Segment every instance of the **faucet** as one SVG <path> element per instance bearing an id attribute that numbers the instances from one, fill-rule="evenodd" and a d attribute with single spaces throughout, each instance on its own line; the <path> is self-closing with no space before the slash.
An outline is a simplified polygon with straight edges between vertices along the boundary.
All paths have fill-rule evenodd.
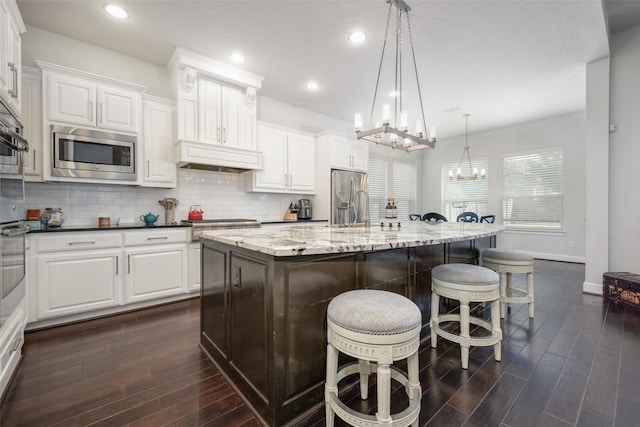
<path id="1" fill-rule="evenodd" d="M 360 189 L 356 191 L 356 192 L 353 199 L 353 203 L 354 213 L 355 213 L 357 197 L 360 192 L 366 196 L 366 215 L 362 217 L 365 227 L 370 227 L 369 208 L 369 197 L 368 192 L 362 189 Z M 354 225 L 357 218 L 357 215 L 355 215 L 353 226 Z"/>

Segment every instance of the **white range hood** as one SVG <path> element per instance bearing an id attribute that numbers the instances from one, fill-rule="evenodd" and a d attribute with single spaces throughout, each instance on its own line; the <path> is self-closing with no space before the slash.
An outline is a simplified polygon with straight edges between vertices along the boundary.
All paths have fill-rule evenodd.
<path id="1" fill-rule="evenodd" d="M 262 169 L 262 153 L 254 150 L 219 145 L 192 141 L 181 140 L 176 144 L 175 157 L 178 167 L 185 168 L 216 171 L 231 172 L 242 172 Z"/>

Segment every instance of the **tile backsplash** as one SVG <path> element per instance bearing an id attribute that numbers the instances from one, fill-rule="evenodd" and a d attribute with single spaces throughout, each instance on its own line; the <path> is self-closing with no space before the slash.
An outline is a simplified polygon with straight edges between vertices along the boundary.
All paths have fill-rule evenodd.
<path id="1" fill-rule="evenodd" d="M 61 183 L 48 182 L 44 183 L 26 182 L 26 200 L 27 208 L 40 209 L 42 213 L 46 207 L 61 208 L 65 215 L 65 225 L 98 225 L 98 217 L 110 217 L 113 225 L 119 217 L 122 222 L 129 221 L 141 222 L 139 217 L 149 212 L 161 216 L 157 223 L 164 224 L 164 209 L 158 202 L 167 196 L 178 199 L 178 205 L 175 211 L 175 221 L 185 220 L 192 205 L 201 205 L 205 219 L 222 218 L 250 218 L 262 221 L 281 221 L 290 203 L 307 196 L 292 194 L 252 193 L 244 191 L 244 175 L 233 173 L 178 169 L 177 174 L 178 181 L 176 189 L 165 189 L 103 184 Z"/>

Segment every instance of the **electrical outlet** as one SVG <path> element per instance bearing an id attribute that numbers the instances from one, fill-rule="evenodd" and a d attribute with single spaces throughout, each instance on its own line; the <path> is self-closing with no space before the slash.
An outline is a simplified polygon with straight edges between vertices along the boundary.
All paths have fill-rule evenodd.
<path id="1" fill-rule="evenodd" d="M 568 246 L 569 248 L 573 248 L 574 246 L 574 241 L 570 240 L 569 242 L 568 240 Z"/>

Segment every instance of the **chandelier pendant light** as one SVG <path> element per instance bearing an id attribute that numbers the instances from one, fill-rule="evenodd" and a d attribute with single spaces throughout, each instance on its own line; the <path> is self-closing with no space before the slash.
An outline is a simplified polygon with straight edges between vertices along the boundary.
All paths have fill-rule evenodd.
<path id="1" fill-rule="evenodd" d="M 362 115 L 356 114 L 354 123 L 357 138 L 403 150 L 408 152 L 428 148 L 435 148 L 436 138 L 436 127 L 431 127 L 428 133 L 417 70 L 413 40 L 409 15 L 410 7 L 402 0 L 385 0 L 389 5 L 386 30 L 378 72 L 369 121 L 369 129 L 364 129 Z M 402 17 L 405 18 L 411 51 L 410 56 L 413 62 L 417 92 L 417 98 L 419 102 L 420 114 L 416 122 L 416 128 L 410 133 L 408 126 L 408 113 L 404 109 L 403 100 L 404 96 L 402 80 L 403 59 L 402 42 Z M 395 7 L 396 14 L 395 22 L 396 26 L 394 84 L 394 99 L 393 106 L 389 103 L 383 103 L 381 119 L 374 121 L 374 114 L 389 33 L 392 11 Z"/>
<path id="2" fill-rule="evenodd" d="M 448 175 L 450 180 L 454 178 L 454 177 L 458 180 L 474 180 L 479 177 L 484 179 L 486 175 L 486 171 L 483 167 L 478 175 L 478 168 L 472 166 L 470 154 L 470 148 L 468 145 L 468 118 L 471 114 L 465 114 L 465 145 L 460 161 L 459 165 L 454 176 L 453 171 L 449 170 Z M 462 175 L 462 166 L 466 156 L 468 164 L 469 175 Z"/>

